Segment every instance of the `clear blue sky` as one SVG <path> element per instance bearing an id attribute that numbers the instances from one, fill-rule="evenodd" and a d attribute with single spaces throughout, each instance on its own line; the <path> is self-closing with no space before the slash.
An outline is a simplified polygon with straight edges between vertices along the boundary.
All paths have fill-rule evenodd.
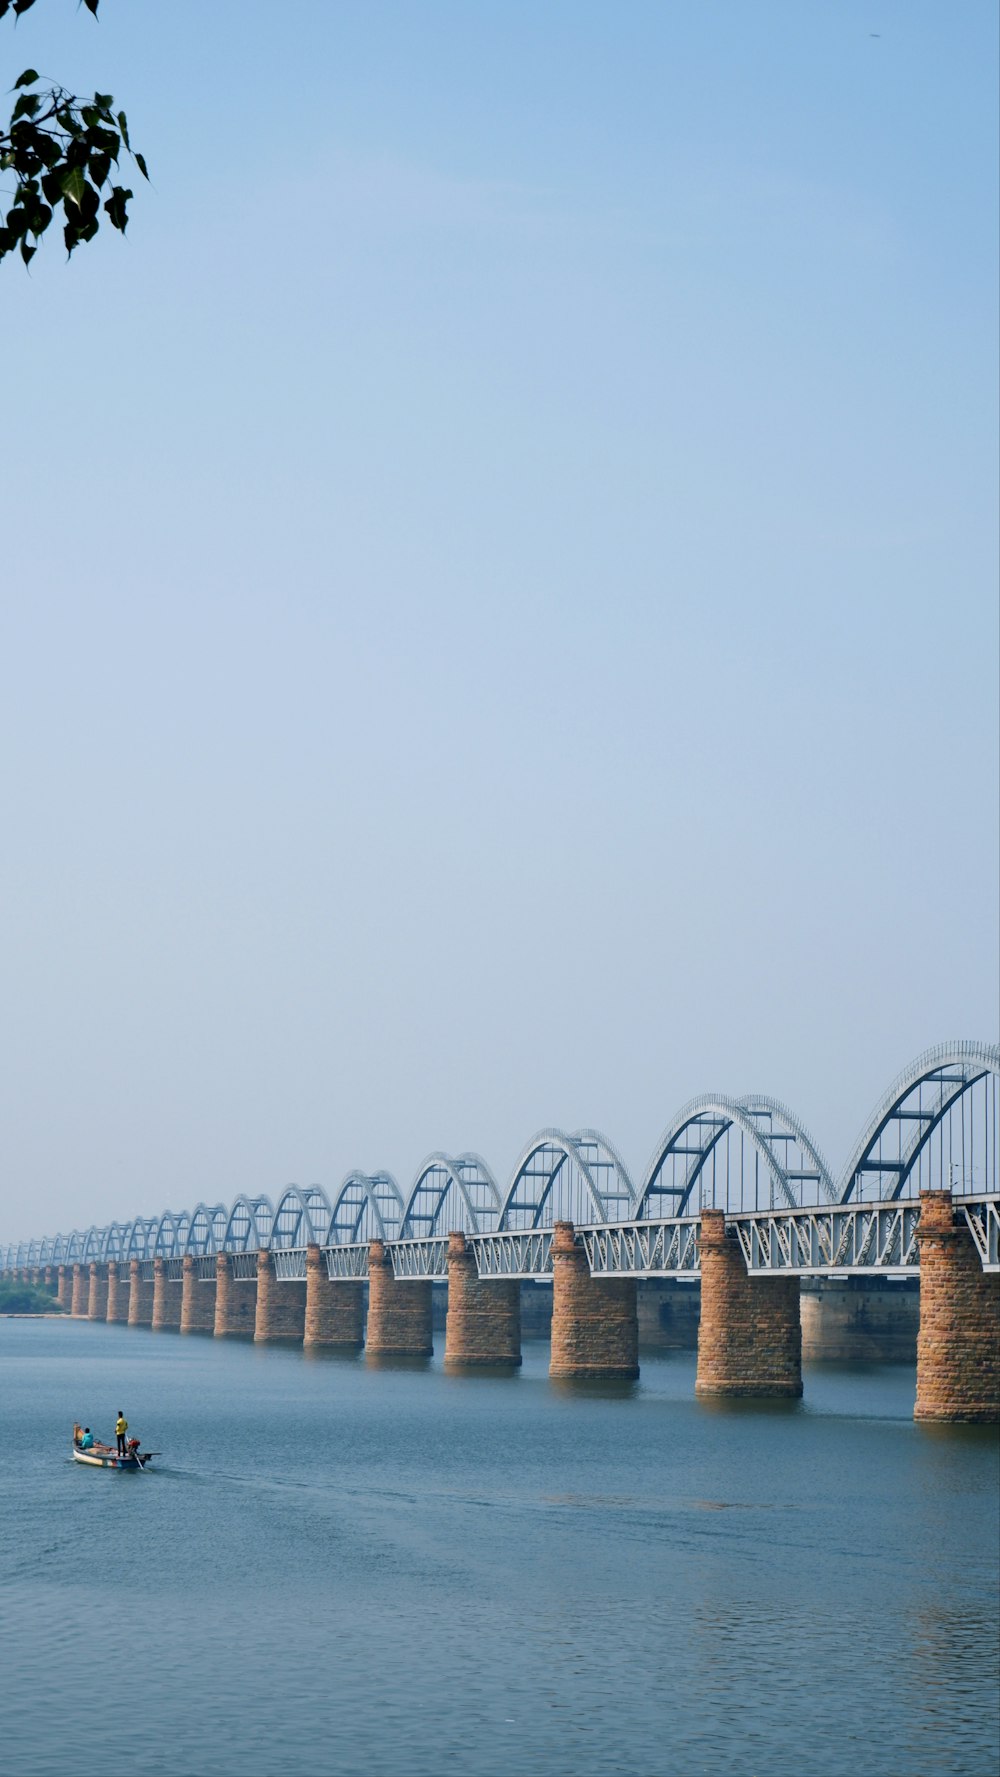
<path id="1" fill-rule="evenodd" d="M 603 1127 L 638 1173 L 674 1109 L 698 1090 L 767 1090 L 793 1104 L 838 1166 L 874 1099 L 911 1054 L 941 1037 L 997 1035 L 997 10 L 993 0 L 707 0 L 706 4 L 274 0 L 103 0 L 99 26 L 68 0 L 41 0 L 0 46 L 11 81 L 25 64 L 125 101 L 155 184 L 136 193 L 130 237 L 1 269 L 4 446 L 0 722 L 3 1048 L 0 1057 L 1 1239 L 298 1181 L 336 1185 L 350 1166 L 389 1166 L 407 1185 L 427 1149 L 478 1147 L 502 1177 L 538 1125 Z"/>

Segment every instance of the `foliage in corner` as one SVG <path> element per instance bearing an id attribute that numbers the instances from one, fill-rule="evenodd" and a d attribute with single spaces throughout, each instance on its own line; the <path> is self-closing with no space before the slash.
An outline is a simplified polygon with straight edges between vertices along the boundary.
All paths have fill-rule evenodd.
<path id="1" fill-rule="evenodd" d="M 89 102 L 46 80 L 30 67 L 18 77 L 13 90 L 18 94 L 8 126 L 0 130 L 0 173 L 12 172 L 16 181 L 13 200 L 5 215 L 0 210 L 0 259 L 17 250 L 28 266 L 57 211 L 62 209 L 63 237 L 68 252 L 97 235 L 102 208 L 112 227 L 125 233 L 132 190 L 116 182 L 122 151 L 129 155 L 145 179 L 149 177 L 144 157 L 131 147 L 125 111 L 115 112 L 113 95 L 96 93 Z M 10 11 L 19 16 L 33 5 L 35 0 L 0 0 L 0 20 Z M 99 0 L 82 0 L 92 14 L 97 14 Z"/>

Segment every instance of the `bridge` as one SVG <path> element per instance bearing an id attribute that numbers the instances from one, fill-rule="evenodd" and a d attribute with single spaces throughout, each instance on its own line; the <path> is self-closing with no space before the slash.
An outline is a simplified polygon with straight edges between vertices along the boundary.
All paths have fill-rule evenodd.
<path id="1" fill-rule="evenodd" d="M 638 1375 L 637 1280 L 697 1279 L 700 1284 L 697 1391 L 701 1394 L 801 1394 L 800 1283 L 805 1278 L 913 1276 L 920 1279 L 917 1418 L 994 1419 L 998 1416 L 997 1332 L 1000 1303 L 1000 1179 L 998 1165 L 1000 1047 L 959 1040 L 923 1052 L 894 1080 L 867 1119 L 838 1178 L 801 1122 L 779 1099 L 708 1094 L 688 1102 L 668 1124 L 638 1185 L 612 1143 L 598 1131 L 543 1129 L 525 1146 L 504 1189 L 478 1153 L 428 1155 L 405 1193 L 389 1173 L 350 1172 L 332 1198 L 319 1185 L 287 1187 L 274 1201 L 262 1195 L 58 1234 L 0 1249 L 0 1271 L 47 1284 L 74 1315 L 155 1327 L 358 1349 L 365 1340 L 371 1356 L 431 1354 L 431 1285 L 448 1283 L 445 1362 L 463 1365 L 520 1363 L 520 1285 L 527 1279 L 553 1284 L 551 1375 Z"/>

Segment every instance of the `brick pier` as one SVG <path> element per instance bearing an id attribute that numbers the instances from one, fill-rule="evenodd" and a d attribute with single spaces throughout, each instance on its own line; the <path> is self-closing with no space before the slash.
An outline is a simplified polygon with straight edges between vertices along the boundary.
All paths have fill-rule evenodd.
<path id="1" fill-rule="evenodd" d="M 257 1288 L 256 1278 L 245 1279 L 234 1276 L 231 1255 L 219 1253 L 216 1259 L 216 1297 L 214 1331 L 215 1337 L 238 1337 L 251 1338 L 255 1335 Z"/>
<path id="2" fill-rule="evenodd" d="M 996 1422 L 1000 1417 L 1000 1274 L 984 1272 L 967 1225 L 955 1215 L 950 1191 L 921 1192 L 918 1234 L 920 1273 L 920 1314 L 917 1347 L 917 1386 L 915 1418 L 921 1421 Z"/>
<path id="3" fill-rule="evenodd" d="M 518 1366 L 522 1363 L 521 1344 L 520 1280 L 482 1280 L 479 1276 L 474 1255 L 462 1232 L 453 1232 L 449 1235 L 447 1316 L 446 1323 L 445 1364 L 461 1367 L 492 1366 Z"/>
<path id="4" fill-rule="evenodd" d="M 553 1303 L 549 1376 L 635 1379 L 639 1374 L 636 1281 L 630 1278 L 594 1278 L 590 1274 L 584 1247 L 577 1243 L 573 1223 L 556 1222 L 552 1247 L 553 1269 Z"/>
<path id="5" fill-rule="evenodd" d="M 89 1266 L 88 1319 L 106 1321 L 107 1315 L 109 1282 L 107 1265 L 93 1262 Z"/>
<path id="6" fill-rule="evenodd" d="M 276 1276 L 273 1258 L 270 1252 L 261 1249 L 257 1256 L 257 1294 L 254 1336 L 257 1342 L 286 1341 L 302 1342 L 304 1337 L 306 1294 L 302 1281 L 279 1280 Z"/>
<path id="7" fill-rule="evenodd" d="M 325 1261 L 318 1244 L 309 1244 L 306 1253 L 306 1283 L 304 1345 L 310 1347 L 327 1347 L 348 1350 L 362 1348 L 364 1341 L 364 1295 L 363 1284 L 330 1279 Z"/>
<path id="8" fill-rule="evenodd" d="M 73 1263 L 72 1270 L 71 1314 L 75 1317 L 87 1317 L 89 1306 L 89 1267 L 78 1263 Z"/>
<path id="9" fill-rule="evenodd" d="M 722 1210 L 702 1210 L 699 1239 L 701 1270 L 701 1312 L 695 1393 L 704 1396 L 770 1396 L 797 1397 L 802 1395 L 800 1289 L 798 1276 L 749 1277 L 734 1230 L 727 1232 Z"/>
<path id="10" fill-rule="evenodd" d="M 152 1326 L 154 1330 L 179 1330 L 181 1314 L 182 1282 L 169 1276 L 167 1270 L 168 1261 L 158 1258 L 154 1262 Z"/>
<path id="11" fill-rule="evenodd" d="M 152 1279 L 142 1278 L 142 1261 L 133 1259 L 130 1263 L 130 1276 L 128 1318 L 128 1326 L 148 1326 L 152 1324 L 154 1297 L 154 1287 Z"/>
<path id="12" fill-rule="evenodd" d="M 108 1285 L 106 1318 L 109 1324 L 118 1323 L 127 1323 L 129 1310 L 130 1280 L 129 1275 L 118 1261 L 110 1260 L 108 1264 Z"/>
<path id="13" fill-rule="evenodd" d="M 369 1249 L 369 1300 L 367 1334 L 367 1352 L 371 1357 L 390 1356 L 430 1357 L 433 1353 L 432 1322 L 432 1285 L 428 1279 L 398 1281 L 394 1275 L 390 1258 L 382 1241 L 373 1240 Z"/>
<path id="14" fill-rule="evenodd" d="M 199 1276 L 199 1259 L 189 1254 L 184 1256 L 183 1265 L 180 1325 L 181 1333 L 214 1333 L 216 1314 L 216 1276 L 206 1279 Z"/>
<path id="15" fill-rule="evenodd" d="M 56 1299 L 63 1311 L 70 1310 L 72 1301 L 72 1274 L 70 1268 L 62 1264 L 58 1266 Z"/>

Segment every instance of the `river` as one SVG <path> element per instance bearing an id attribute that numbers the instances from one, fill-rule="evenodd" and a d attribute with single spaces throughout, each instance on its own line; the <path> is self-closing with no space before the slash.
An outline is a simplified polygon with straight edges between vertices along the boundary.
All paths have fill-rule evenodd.
<path id="1" fill-rule="evenodd" d="M 85 1777 L 117 1767 L 135 1777 L 432 1777 L 697 1777 L 960 1777 L 994 1777 L 998 1764 L 998 1439 L 993 1429 L 915 1427 L 912 1368 L 809 1368 L 803 1403 L 696 1403 L 693 1353 L 645 1354 L 638 1385 L 558 1387 L 547 1380 L 548 1345 L 529 1341 L 518 1376 L 451 1376 L 439 1364 L 374 1368 L 365 1361 L 93 1323 L 0 1319 L 0 1747 L 15 1777 Z M 145 1475 L 86 1471 L 67 1459 L 74 1418 L 109 1436 L 118 1407 L 162 1461 Z"/>

